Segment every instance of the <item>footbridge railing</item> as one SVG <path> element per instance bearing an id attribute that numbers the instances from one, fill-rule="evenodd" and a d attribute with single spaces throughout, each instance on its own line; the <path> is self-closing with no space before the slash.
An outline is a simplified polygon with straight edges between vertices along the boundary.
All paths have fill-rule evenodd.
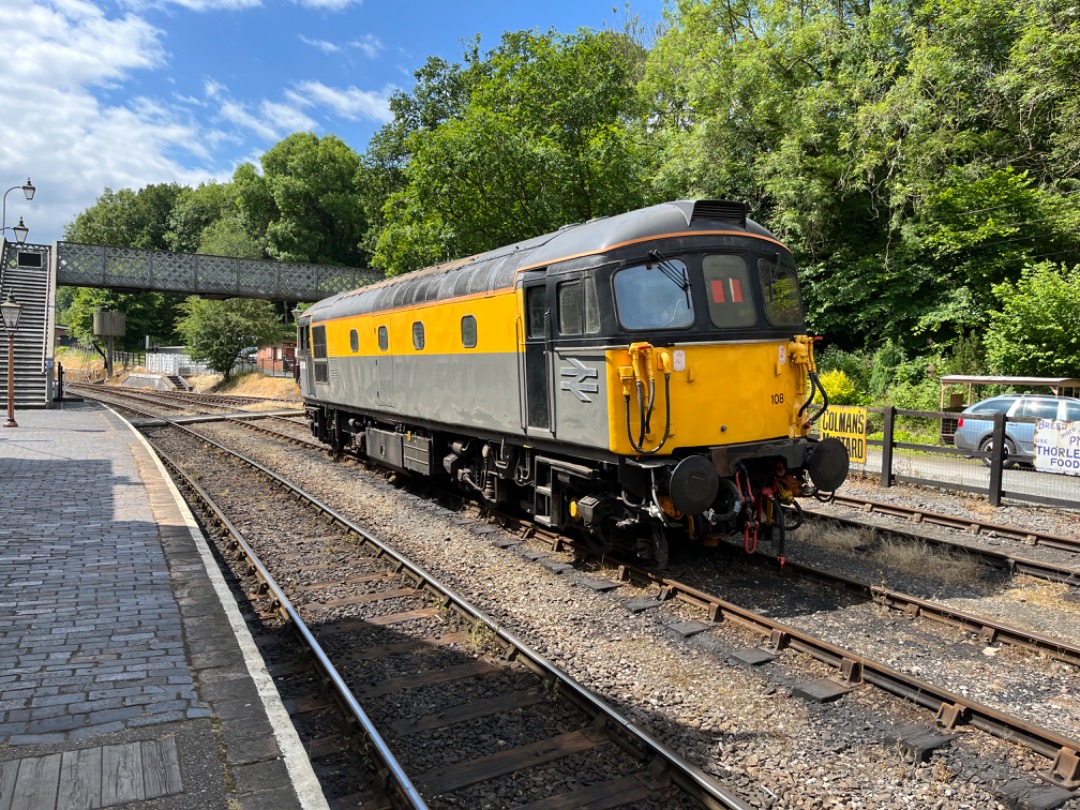
<path id="1" fill-rule="evenodd" d="M 382 279 L 383 275 L 376 270 L 321 265 L 255 260 L 61 241 L 55 243 L 56 283 L 60 285 L 103 287 L 125 292 L 146 291 L 196 295 L 211 298 L 237 297 L 287 301 L 315 301 L 338 292 L 363 286 Z"/>

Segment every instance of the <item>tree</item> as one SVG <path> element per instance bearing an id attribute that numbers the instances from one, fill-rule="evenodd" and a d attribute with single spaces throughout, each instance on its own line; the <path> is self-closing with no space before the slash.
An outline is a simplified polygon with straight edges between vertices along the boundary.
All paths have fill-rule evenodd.
<path id="1" fill-rule="evenodd" d="M 101 288 L 75 288 L 69 305 L 62 315 L 73 336 L 83 345 L 90 345 L 96 338 L 93 332 L 93 322 L 94 310 L 98 308 L 125 313 L 126 335 L 118 340 L 117 346 L 128 351 L 137 351 L 143 349 L 147 336 L 153 343 L 170 344 L 176 339 L 171 327 L 176 315 L 176 309 L 181 299 L 177 296 L 151 292 L 132 294 L 124 294 Z"/>
<path id="2" fill-rule="evenodd" d="M 1002 374 L 1063 377 L 1080 377 L 1080 266 L 1066 267 L 1045 262 L 1027 266 L 1018 280 L 1004 282 L 995 286 L 994 291 L 1002 306 L 1001 311 L 991 313 L 986 336 L 987 353 L 994 372 Z"/>
<path id="3" fill-rule="evenodd" d="M 188 298 L 179 306 L 183 314 L 176 322 L 176 327 L 193 359 L 206 362 L 211 369 L 223 375 L 226 382 L 230 379 L 232 369 L 242 348 L 274 343 L 281 337 L 281 324 L 270 302 L 244 299 L 208 300 L 193 296 Z"/>
<path id="4" fill-rule="evenodd" d="M 169 218 L 182 192 L 180 185 L 172 184 L 147 185 L 137 192 L 127 189 L 114 192 L 107 188 L 91 207 L 82 212 L 64 230 L 64 240 L 160 250 L 170 249 L 167 237 Z"/>
<path id="5" fill-rule="evenodd" d="M 233 175 L 242 226 L 249 238 L 258 243 L 264 240 L 268 257 L 285 261 L 365 267 L 368 258 L 359 246 L 365 230 L 362 201 L 356 184 L 359 156 L 336 136 L 318 137 L 311 133 L 295 133 L 282 140 L 263 155 L 261 161 L 263 171 L 260 175 L 251 164 L 241 165 Z"/>
<path id="6" fill-rule="evenodd" d="M 410 157 L 402 170 L 403 187 L 389 195 L 382 210 L 386 224 L 377 241 L 373 263 L 392 274 L 451 258 L 471 254 L 557 229 L 563 225 L 638 207 L 646 200 L 646 185 L 642 171 L 634 87 L 644 55 L 640 48 L 630 48 L 622 34 L 583 31 L 570 36 L 524 32 L 505 33 L 499 45 L 481 60 L 474 50 L 465 79 L 454 84 L 469 97 L 456 113 L 457 100 L 436 110 L 437 125 L 413 127 L 404 140 Z M 400 128 L 411 129 L 410 119 L 404 119 Z"/>

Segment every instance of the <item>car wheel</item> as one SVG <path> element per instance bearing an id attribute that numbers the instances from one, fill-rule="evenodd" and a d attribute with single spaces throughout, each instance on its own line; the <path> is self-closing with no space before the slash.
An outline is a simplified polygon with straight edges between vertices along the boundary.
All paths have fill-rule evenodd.
<path id="1" fill-rule="evenodd" d="M 1012 440 L 1008 438 L 1005 439 L 1003 468 L 1008 469 L 1015 467 L 1017 463 L 1016 449 Z M 980 444 L 979 450 L 990 455 L 993 451 L 993 441 L 992 437 L 987 437 Z M 987 467 L 991 466 L 991 459 L 988 457 L 984 457 L 980 460 Z"/>

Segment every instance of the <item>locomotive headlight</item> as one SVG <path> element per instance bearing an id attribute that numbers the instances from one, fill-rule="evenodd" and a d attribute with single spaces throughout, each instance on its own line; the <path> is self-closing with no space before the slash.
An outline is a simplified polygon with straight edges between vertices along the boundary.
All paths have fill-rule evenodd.
<path id="1" fill-rule="evenodd" d="M 670 497 L 675 508 L 684 514 L 693 515 L 700 514 L 710 507 L 715 499 L 720 485 L 720 479 L 712 462 L 704 456 L 694 455 L 684 459 L 673 469 L 668 485 Z"/>

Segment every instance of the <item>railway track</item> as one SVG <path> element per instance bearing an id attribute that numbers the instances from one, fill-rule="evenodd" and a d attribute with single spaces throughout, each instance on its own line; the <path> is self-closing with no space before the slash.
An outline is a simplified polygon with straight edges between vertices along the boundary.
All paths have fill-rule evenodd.
<path id="1" fill-rule="evenodd" d="M 774 654 L 788 648 L 801 650 L 839 670 L 852 687 L 860 682 L 871 683 L 933 711 L 940 725 L 948 730 L 966 722 L 1003 738 L 1021 741 L 1039 754 L 1053 760 L 1047 774 L 1059 784 L 1069 787 L 1080 786 L 1076 742 L 1051 731 L 1009 716 L 917 679 L 910 678 L 845 650 L 830 645 L 792 628 L 760 617 L 749 616 L 735 606 L 686 585 L 656 578 L 653 573 L 636 571 L 628 566 L 623 569 L 623 576 L 656 589 L 653 599 L 658 602 L 676 599 L 704 610 L 709 620 L 727 620 L 750 628 L 770 640 L 765 646 Z M 983 623 L 977 631 L 984 640 L 994 640 L 989 633 L 1001 640 L 1002 627 L 995 628 Z M 884 604 L 900 595 L 868 589 L 871 596 Z M 902 608 L 911 614 L 927 610 L 928 604 L 915 605 Z M 1075 649 L 1065 650 L 1063 660 L 1075 661 Z M 1025 643 L 1019 638 L 1012 643 Z"/>
<path id="2" fill-rule="evenodd" d="M 853 511 L 847 513 L 815 506 L 807 507 L 803 512 L 811 520 L 836 524 L 869 531 L 873 536 L 890 535 L 977 557 L 990 567 L 1009 574 L 1022 574 L 1075 587 L 1080 585 L 1080 542 L 1074 538 L 1035 531 L 1023 530 L 998 524 L 967 519 L 926 510 L 901 507 L 862 499 L 850 498 L 842 499 L 838 495 L 835 502 L 851 507 Z M 939 536 L 920 527 L 935 526 L 963 534 L 964 538 Z M 874 514 L 902 520 L 911 525 L 905 526 L 896 519 L 881 524 L 873 522 L 868 518 Z M 1050 552 L 1045 558 L 1037 558 L 1021 549 L 1049 548 Z M 994 547 L 979 541 L 996 541 Z"/>
<path id="3" fill-rule="evenodd" d="M 676 806 L 689 799 L 701 807 L 747 808 L 751 807 L 629 721 L 454 592 L 357 525 L 267 469 L 202 436 L 197 438 L 245 465 L 247 471 L 231 462 L 216 486 L 227 491 L 224 497 L 206 492 L 213 475 L 203 461 L 198 464 L 199 484 L 187 477 L 183 487 L 207 504 L 223 499 L 243 512 L 249 491 L 271 479 L 287 499 L 304 505 L 295 528 L 283 525 L 295 510 L 248 510 L 239 518 L 227 518 L 228 506 L 212 505 L 216 521 L 232 535 L 228 551 L 242 554 L 276 609 L 288 618 L 312 653 L 317 666 L 378 760 L 379 778 L 390 779 L 395 795 L 408 806 L 479 806 L 482 795 L 512 793 L 513 801 L 506 805 L 542 808 L 639 805 Z M 490 751 L 492 738 L 525 735 L 527 743 Z M 549 794 L 550 785 L 580 784 L 576 789 Z M 268 526 L 258 527 L 254 512 L 264 512 Z M 371 800 L 375 788 L 369 786 L 363 796 L 345 797 Z M 192 462 L 183 462 L 169 461 L 177 473 Z M 405 752 L 400 758 L 391 752 L 394 745 Z M 243 520 L 246 537 L 236 527 Z M 365 712 L 360 701 L 375 706 Z"/>

